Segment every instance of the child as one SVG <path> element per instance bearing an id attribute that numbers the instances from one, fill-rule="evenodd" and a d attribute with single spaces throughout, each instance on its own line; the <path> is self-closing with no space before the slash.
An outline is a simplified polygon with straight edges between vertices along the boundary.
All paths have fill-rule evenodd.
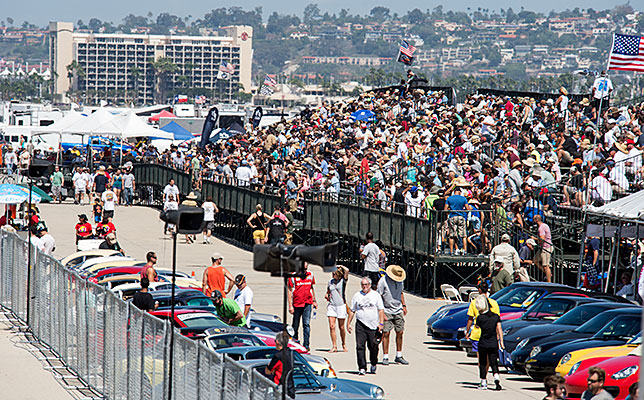
<path id="1" fill-rule="evenodd" d="M 103 209 L 100 199 L 96 196 L 94 200 L 93 209 L 94 219 L 96 224 L 100 223 L 102 219 Z"/>

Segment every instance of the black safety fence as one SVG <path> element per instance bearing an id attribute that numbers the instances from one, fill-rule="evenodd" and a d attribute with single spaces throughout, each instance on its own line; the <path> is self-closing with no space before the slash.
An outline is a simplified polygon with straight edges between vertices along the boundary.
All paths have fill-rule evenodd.
<path id="1" fill-rule="evenodd" d="M 251 249 L 254 243 L 252 230 L 246 222 L 259 204 L 263 211 L 271 215 L 275 206 L 293 206 L 294 223 L 291 231 L 293 244 L 319 245 L 336 241 L 340 242 L 338 263 L 347 266 L 352 273 L 363 274 L 363 262 L 360 256 L 368 232 L 372 233 L 387 257 L 386 265 L 401 265 L 407 272 L 405 290 L 422 296 L 435 297 L 439 292 L 440 284 L 447 283 L 455 286 L 476 284 L 480 279 L 489 275 L 489 250 L 499 242 L 500 235 L 511 223 L 495 210 L 439 211 L 420 205 L 394 203 L 388 200 L 380 201 L 344 192 L 301 192 L 296 204 L 288 204 L 284 190 L 232 179 L 222 182 L 203 179 L 200 191 L 194 192 L 202 202 L 211 197 L 221 212 L 216 213 L 213 234 L 242 248 Z M 190 174 L 159 165 L 136 165 L 134 170 L 140 203 L 161 208 L 163 204 L 163 189 L 172 177 L 184 196 L 192 190 Z M 564 274 L 555 274 L 555 280 L 564 281 Z"/>

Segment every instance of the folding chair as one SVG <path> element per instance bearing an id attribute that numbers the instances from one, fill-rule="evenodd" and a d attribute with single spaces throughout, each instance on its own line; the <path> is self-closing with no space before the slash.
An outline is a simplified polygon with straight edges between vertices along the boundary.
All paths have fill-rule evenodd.
<path id="1" fill-rule="evenodd" d="M 448 304 L 458 303 L 462 303 L 463 302 L 462 298 L 460 294 L 452 285 L 446 284 L 442 284 L 440 288 L 442 293 L 445 300 Z"/>

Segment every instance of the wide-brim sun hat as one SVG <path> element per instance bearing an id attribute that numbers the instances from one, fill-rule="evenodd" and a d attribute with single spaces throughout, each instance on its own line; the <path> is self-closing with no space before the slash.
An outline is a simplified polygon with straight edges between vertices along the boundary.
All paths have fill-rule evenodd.
<path id="1" fill-rule="evenodd" d="M 389 265 L 386 269 L 386 273 L 389 278 L 397 282 L 403 282 L 406 278 L 406 272 L 401 266 L 397 265 Z"/>

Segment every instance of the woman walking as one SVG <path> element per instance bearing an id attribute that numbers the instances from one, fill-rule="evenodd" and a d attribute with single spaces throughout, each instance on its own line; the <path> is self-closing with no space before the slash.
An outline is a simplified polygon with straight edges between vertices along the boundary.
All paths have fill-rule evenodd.
<path id="1" fill-rule="evenodd" d="M 346 341 L 345 321 L 347 317 L 347 307 L 345 297 L 346 284 L 349 276 L 349 271 L 346 267 L 338 265 L 336 270 L 332 274 L 332 278 L 328 284 L 325 299 L 329 302 L 327 308 L 327 314 L 332 345 L 330 352 L 334 353 L 338 351 L 337 347 L 336 328 L 336 321 L 339 328 L 343 352 L 347 352 Z"/>
<path id="2" fill-rule="evenodd" d="M 491 367 L 495 384 L 495 390 L 501 390 L 498 362 L 498 356 L 499 348 L 504 349 L 503 337 L 500 316 L 490 310 L 489 299 L 484 295 L 479 295 L 475 301 L 475 307 L 479 312 L 475 324 L 481 331 L 478 347 L 478 360 L 480 376 L 481 381 L 478 388 L 482 390 L 487 390 L 487 381 L 488 365 Z"/>
<path id="3" fill-rule="evenodd" d="M 112 188 L 115 194 L 116 202 L 117 206 L 121 204 L 122 187 L 123 179 L 120 168 L 119 170 L 118 168 L 114 174 L 113 173 L 112 179 L 113 183 L 112 184 Z"/>
<path id="4" fill-rule="evenodd" d="M 271 218 L 271 217 L 263 212 L 261 204 L 256 204 L 256 211 L 247 219 L 247 223 L 253 231 L 253 237 L 255 244 L 264 244 L 266 240 L 267 229 L 268 231 L 267 225 Z"/>

